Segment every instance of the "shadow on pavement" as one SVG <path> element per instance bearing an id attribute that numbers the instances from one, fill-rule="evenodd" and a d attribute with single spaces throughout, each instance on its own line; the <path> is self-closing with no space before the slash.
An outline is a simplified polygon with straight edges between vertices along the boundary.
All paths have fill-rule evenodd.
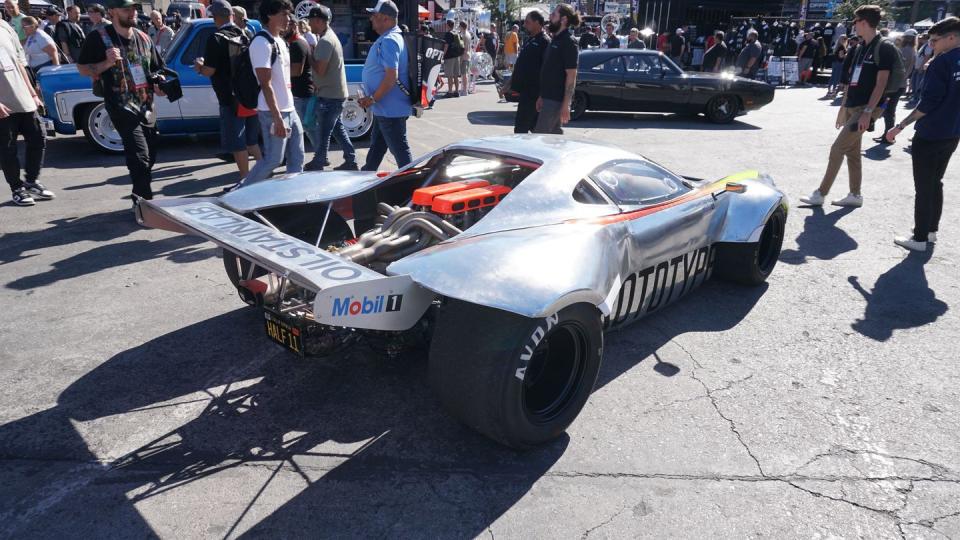
<path id="1" fill-rule="evenodd" d="M 779 260 L 788 264 L 804 264 L 808 259 L 829 260 L 842 254 L 856 249 L 859 245 L 847 232 L 837 226 L 839 220 L 853 212 L 854 208 L 844 207 L 826 214 L 822 207 L 807 207 L 812 211 L 804 220 L 803 231 L 796 237 L 797 250 L 786 249 L 782 251 Z"/>
<path id="2" fill-rule="evenodd" d="M 869 293 L 861 284 L 857 276 L 848 276 L 848 282 L 868 301 L 863 317 L 851 324 L 851 328 L 863 335 L 877 341 L 887 341 L 892 335 L 894 330 L 920 327 L 934 322 L 948 311 L 948 304 L 936 298 L 935 292 L 929 287 L 925 272 L 925 265 L 932 256 L 932 250 L 924 252 L 911 252 L 899 263 L 879 277 Z"/>
<path id="3" fill-rule="evenodd" d="M 139 229 L 138 225 L 134 222 L 131 210 L 127 209 L 112 212 L 78 217 L 60 218 L 47 223 L 53 226 L 43 230 L 9 233 L 3 235 L 3 247 L 0 247 L 0 264 L 8 264 L 34 255 L 23 255 L 29 251 L 41 251 L 48 248 L 66 245 L 82 241 L 107 242 L 127 235 Z"/>
<path id="4" fill-rule="evenodd" d="M 40 273 L 21 277 L 6 284 L 7 289 L 26 290 L 53 284 L 60 281 L 98 272 L 108 268 L 114 268 L 161 257 L 177 263 L 187 263 L 202 260 L 216 255 L 216 248 L 204 248 L 190 247 L 205 242 L 201 238 L 186 236 L 178 236 L 155 241 L 137 240 L 108 244 L 90 249 L 54 263 L 51 269 Z"/>
<path id="5" fill-rule="evenodd" d="M 295 537 L 337 536 L 350 537 L 476 537 L 498 518 L 515 505 L 565 452 L 570 440 L 566 434 L 544 447 L 521 453 L 501 447 L 448 418 L 427 384 L 425 354 L 417 353 L 401 362 L 374 356 L 362 348 L 334 358 L 299 360 L 278 349 L 262 336 L 262 317 L 256 309 L 241 309 L 179 329 L 111 357 L 60 393 L 56 406 L 0 427 L 0 455 L 10 460 L 91 463 L 142 435 L 143 425 L 152 425 L 151 440 L 104 466 L 65 479 L 52 473 L 21 482 L 0 499 L 12 509 L 0 524 L 0 536 L 28 536 L 39 531 L 47 535 L 151 537 L 157 533 L 134 505 L 224 472 L 219 478 L 234 504 L 219 509 L 217 529 L 198 533 L 225 538 L 249 529 L 246 536 Z M 766 290 L 709 283 L 680 303 L 613 335 L 608 340 L 608 354 L 597 384 L 599 389 L 683 332 L 724 331 L 740 322 Z M 289 498 L 276 486 L 265 504 L 279 506 L 264 518 L 245 518 L 283 470 L 286 493 L 291 493 L 291 474 L 301 477 Z M 662 361 L 656 372 L 668 377 L 680 372 L 676 366 Z M 178 417 L 191 405 L 203 410 L 181 425 Z M 78 432 L 75 426 L 94 427 L 93 439 Z M 177 500 L 192 501 L 203 488 L 192 488 L 187 498 Z M 243 475 L 230 475 L 229 470 L 251 465 Z"/>
<path id="6" fill-rule="evenodd" d="M 168 402 L 207 401 L 200 414 L 112 462 L 109 471 L 92 472 L 94 486 L 59 490 L 58 498 L 38 516 L 18 513 L 0 525 L 0 535 L 11 536 L 41 531 L 55 538 L 64 529 L 83 537 L 151 537 L 157 535 L 133 505 L 230 469 L 253 465 L 269 471 L 262 485 L 243 484 L 228 474 L 219 478 L 237 492 L 233 500 L 243 511 L 224 510 L 225 527 L 215 536 L 232 536 L 252 523 L 235 528 L 280 468 L 302 476 L 305 487 L 262 521 L 253 524 L 252 534 L 279 537 L 341 536 L 346 537 L 392 536 L 475 537 L 518 501 L 566 450 L 567 436 L 533 452 L 517 453 L 490 442 L 447 417 L 427 386 L 423 354 L 398 364 L 360 351 L 329 359 L 298 360 L 266 342 L 258 310 L 242 309 L 186 327 L 114 356 L 61 392 L 56 407 L 0 427 L 0 455 L 12 459 L 91 461 L 94 457 L 72 425 L 103 422 L 116 415 L 163 414 Z M 55 478 L 15 495 L 21 507 L 39 504 L 66 479 Z M 97 519 L 83 519 L 66 525 L 63 516 L 98 515 Z M 98 508 L 97 501 L 111 501 L 122 509 Z M 312 466 L 319 459 L 329 470 Z M 123 439 L 106 444 L 123 446 Z M 110 512 L 123 515 L 119 523 Z"/>
<path id="7" fill-rule="evenodd" d="M 759 127 L 737 120 L 729 124 L 715 124 L 708 121 L 704 118 L 691 115 L 649 113 L 651 114 L 604 112 L 587 112 L 580 118 L 569 123 L 564 127 L 577 128 L 596 128 L 619 129 L 628 128 L 641 129 L 681 129 L 714 131 L 741 130 L 759 130 Z M 468 121 L 472 124 L 508 126 L 514 126 L 515 113 L 510 111 L 474 111 L 467 114 Z"/>

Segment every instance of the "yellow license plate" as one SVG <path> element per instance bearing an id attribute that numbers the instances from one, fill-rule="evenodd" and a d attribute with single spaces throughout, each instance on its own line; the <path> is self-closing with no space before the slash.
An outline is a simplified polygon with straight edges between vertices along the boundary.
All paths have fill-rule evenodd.
<path id="1" fill-rule="evenodd" d="M 264 311 L 266 333 L 271 340 L 300 356 L 304 356 L 302 331 L 299 327 L 286 320 L 278 314 L 268 310 Z"/>

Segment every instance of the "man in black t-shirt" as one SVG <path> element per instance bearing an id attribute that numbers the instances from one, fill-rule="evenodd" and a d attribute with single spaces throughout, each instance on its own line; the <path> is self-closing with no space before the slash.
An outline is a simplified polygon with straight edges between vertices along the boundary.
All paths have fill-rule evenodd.
<path id="1" fill-rule="evenodd" d="M 684 32 L 682 28 L 677 28 L 676 32 L 669 37 L 670 58 L 679 66 L 683 66 L 682 58 L 685 53 L 687 48 L 686 41 L 684 37 Z"/>
<path id="2" fill-rule="evenodd" d="M 200 74 L 210 78 L 219 106 L 221 152 L 232 154 L 238 168 L 240 180 L 244 179 L 249 171 L 249 158 L 251 154 L 256 159 L 261 159 L 258 137 L 260 130 L 258 116 L 254 110 L 243 111 L 233 95 L 232 82 L 232 65 L 234 60 L 244 46 L 249 46 L 250 36 L 244 30 L 231 22 L 232 8 L 229 3 L 222 0 L 215 0 L 207 7 L 207 14 L 213 17 L 217 31 L 207 40 L 203 56 L 196 59 L 193 68 Z"/>
<path id="3" fill-rule="evenodd" d="M 59 22 L 54 30 L 54 39 L 59 48 L 67 57 L 67 63 L 76 63 L 80 53 L 84 40 L 84 34 L 79 24 L 80 8 L 74 5 L 67 8 L 67 19 Z"/>
<path id="4" fill-rule="evenodd" d="M 601 44 L 600 40 L 596 34 L 594 33 L 592 29 L 588 29 L 582 33 L 579 39 L 579 48 L 582 50 L 586 50 L 592 47 L 599 47 Z"/>
<path id="5" fill-rule="evenodd" d="M 883 13 L 878 6 L 866 5 L 855 10 L 854 30 L 864 41 L 851 53 L 853 57 L 849 82 L 836 122 L 836 128 L 840 130 L 831 148 L 827 168 L 819 188 L 809 196 L 799 199 L 802 204 L 821 207 L 832 185 L 845 157 L 848 165 L 850 192 L 846 197 L 831 202 L 834 206 L 857 207 L 862 206 L 861 184 L 862 180 L 861 143 L 863 134 L 882 111 L 879 106 L 898 52 L 894 44 L 883 40 L 876 31 Z"/>
<path id="6" fill-rule="evenodd" d="M 443 71 L 447 78 L 448 92 L 446 97 L 459 97 L 459 82 L 461 74 L 461 64 L 460 60 L 464 50 L 462 39 L 456 29 L 456 23 L 452 20 L 446 21 L 447 31 L 443 36 L 444 45 L 443 56 Z"/>
<path id="7" fill-rule="evenodd" d="M 571 30 L 580 24 L 580 17 L 569 4 L 558 4 L 551 14 L 548 29 L 554 37 L 547 50 L 541 71 L 540 84 L 540 96 L 536 105 L 539 114 L 534 132 L 562 134 L 562 126 L 570 121 L 571 105 L 575 89 L 579 50 L 571 35 Z"/>
<path id="8" fill-rule="evenodd" d="M 107 5 L 113 24 L 103 26 L 89 33 L 79 54 L 78 71 L 82 75 L 98 79 L 102 85 L 105 108 L 123 143 L 126 162 L 133 185 L 134 207 L 140 198 L 152 199 L 151 170 L 156 158 L 156 117 L 153 104 L 154 94 L 164 95 L 154 82 L 163 62 L 152 42 L 146 34 L 136 28 L 136 7 L 132 0 L 108 0 Z"/>
<path id="9" fill-rule="evenodd" d="M 800 44 L 798 52 L 798 67 L 801 80 L 805 82 L 810 79 L 807 71 L 811 69 L 819 47 L 816 41 L 813 37 L 812 33 L 806 32 L 804 37 L 804 41 Z"/>
<path id="10" fill-rule="evenodd" d="M 725 34 L 722 30 L 715 33 L 715 44 L 704 54 L 702 68 L 703 72 L 722 72 L 726 60 L 728 48 L 725 42 Z"/>
<path id="11" fill-rule="evenodd" d="M 305 122 L 307 106 L 315 91 L 310 69 L 310 61 L 312 52 L 304 37 L 300 35 L 296 17 L 291 13 L 290 21 L 284 34 L 284 38 L 288 45 L 290 56 L 290 86 L 294 101 L 295 109 L 303 125 L 306 136 L 315 152 L 315 158 L 319 136 L 315 121 L 308 130 Z M 329 163 L 310 161 L 311 170 L 321 169 Z"/>
<path id="12" fill-rule="evenodd" d="M 538 116 L 536 103 L 540 93 L 540 79 L 544 56 L 550 43 L 543 30 L 546 21 L 538 10 L 531 10 L 524 19 L 524 28 L 530 37 L 526 41 L 520 50 L 510 82 L 510 88 L 520 94 L 515 120 L 514 133 L 529 133 L 535 128 Z"/>

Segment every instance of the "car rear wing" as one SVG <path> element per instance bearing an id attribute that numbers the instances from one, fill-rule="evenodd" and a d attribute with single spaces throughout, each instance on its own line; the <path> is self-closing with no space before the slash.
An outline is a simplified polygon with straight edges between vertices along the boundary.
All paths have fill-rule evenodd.
<path id="1" fill-rule="evenodd" d="M 266 269 L 271 272 L 317 294 L 314 304 L 314 317 L 318 322 L 339 326 L 388 330 L 404 330 L 413 326 L 433 300 L 435 294 L 416 284 L 406 275 L 389 277 L 219 206 L 212 197 L 139 202 L 137 213 L 138 221 L 145 226 L 203 237 L 223 248 Z"/>

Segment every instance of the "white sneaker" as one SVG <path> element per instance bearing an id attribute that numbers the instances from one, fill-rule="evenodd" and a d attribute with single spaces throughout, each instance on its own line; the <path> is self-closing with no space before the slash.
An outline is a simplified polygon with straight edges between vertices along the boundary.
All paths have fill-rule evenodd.
<path id="1" fill-rule="evenodd" d="M 850 193 L 845 197 L 841 199 L 830 202 L 833 206 L 847 207 L 861 207 L 863 203 L 863 199 L 862 195 L 857 195 Z"/>
<path id="2" fill-rule="evenodd" d="M 820 206 L 824 203 L 824 199 L 823 195 L 818 191 L 820 190 L 816 190 L 806 197 L 801 197 L 799 200 L 802 204 L 810 206 Z"/>
<path id="3" fill-rule="evenodd" d="M 932 232 L 928 233 L 928 242 L 932 243 L 936 243 L 937 241 L 937 233 L 935 232 Z"/>
<path id="4" fill-rule="evenodd" d="M 894 243 L 909 250 L 921 252 L 926 251 L 927 247 L 927 242 L 922 242 L 914 240 L 911 236 L 899 236 L 894 238 Z"/>

